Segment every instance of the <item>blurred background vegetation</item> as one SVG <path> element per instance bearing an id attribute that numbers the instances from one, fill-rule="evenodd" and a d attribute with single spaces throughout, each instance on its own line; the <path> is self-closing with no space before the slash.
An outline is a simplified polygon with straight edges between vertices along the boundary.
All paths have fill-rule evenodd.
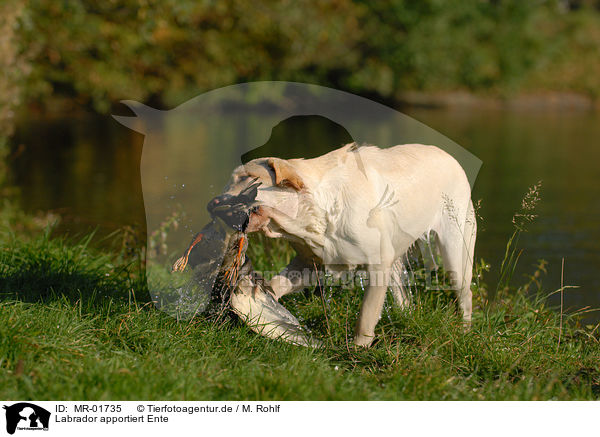
<path id="1" fill-rule="evenodd" d="M 334 87 L 396 106 L 420 96 L 473 96 L 500 100 L 526 94 L 544 95 L 556 92 L 579 96 L 594 105 L 600 89 L 600 0 L 340 0 L 256 1 L 237 0 L 0 0 L 0 167 L 0 188 L 7 173 L 5 157 L 19 153 L 19 144 L 8 145 L 16 120 L 46 119 L 81 113 L 109 114 L 121 99 L 139 100 L 159 109 L 171 108 L 207 90 L 246 81 L 265 80 L 300 81 Z"/>
<path id="2" fill-rule="evenodd" d="M 600 2 L 596 0 L 395 0 L 391 1 L 335 0 L 290 1 L 176 0 L 3 0 L 0 9 L 0 59 L 2 74 L 0 81 L 0 115 L 4 134 L 15 109 L 52 112 L 80 107 L 106 113 L 116 101 L 126 98 L 170 108 L 203 91 L 230 84 L 255 80 L 284 80 L 317 83 L 392 102 L 400 100 L 407 91 L 442 92 L 458 90 L 503 96 L 524 91 L 568 90 L 596 97 L 600 91 Z"/>

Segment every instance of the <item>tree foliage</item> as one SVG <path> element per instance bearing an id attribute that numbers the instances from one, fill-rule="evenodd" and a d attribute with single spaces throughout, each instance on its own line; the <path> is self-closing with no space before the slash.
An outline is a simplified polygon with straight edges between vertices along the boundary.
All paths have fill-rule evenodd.
<path id="1" fill-rule="evenodd" d="M 48 107 L 56 97 L 103 112 L 108 111 L 112 103 L 121 99 L 134 99 L 169 107 L 207 90 L 239 82 L 257 80 L 285 80 L 318 83 L 391 100 L 406 90 L 442 91 L 463 89 L 499 93 L 516 91 L 534 79 L 550 88 L 564 88 L 593 93 L 600 88 L 600 79 L 591 71 L 598 67 L 600 16 L 593 1 L 451 0 L 334 0 L 307 0 L 274 2 L 266 0 L 107 0 L 100 2 L 92 0 L 6 0 L 24 11 L 19 13 L 15 53 L 26 53 L 33 66 L 25 87 L 27 100 Z M 585 57 L 584 71 L 572 66 L 574 56 Z"/>

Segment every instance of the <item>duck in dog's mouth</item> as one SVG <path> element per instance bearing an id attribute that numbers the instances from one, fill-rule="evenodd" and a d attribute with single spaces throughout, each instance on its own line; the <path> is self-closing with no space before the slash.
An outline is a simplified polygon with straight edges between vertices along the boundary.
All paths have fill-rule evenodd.
<path id="1" fill-rule="evenodd" d="M 216 203 L 214 199 L 208 206 L 212 219 L 192 240 L 185 252 L 172 266 L 172 272 L 183 272 L 188 265 L 194 270 L 198 266 L 214 266 L 212 271 L 218 270 L 212 292 L 212 300 L 220 302 L 223 307 L 227 306 L 255 332 L 271 338 L 282 339 L 294 344 L 315 347 L 321 343 L 311 338 L 292 314 L 274 299 L 272 290 L 267 286 L 259 273 L 253 270 L 251 262 L 246 256 L 248 245 L 247 229 L 251 214 L 258 208 L 255 202 L 258 183 L 254 183 L 236 196 L 221 196 Z M 214 262 L 222 256 L 222 263 Z M 206 274 L 206 269 L 197 269 Z"/>
<path id="2" fill-rule="evenodd" d="M 228 195 L 213 199 L 207 207 L 212 219 L 199 233 L 195 235 L 182 256 L 176 260 L 172 267 L 172 272 L 182 272 L 189 264 L 192 269 L 197 265 L 206 262 L 213 262 L 221 256 L 223 260 L 219 267 L 219 280 L 229 287 L 235 287 L 239 275 L 239 271 L 245 261 L 245 253 L 248 247 L 247 228 L 251 214 L 257 209 L 256 198 L 259 183 L 254 182 L 237 196 Z"/>

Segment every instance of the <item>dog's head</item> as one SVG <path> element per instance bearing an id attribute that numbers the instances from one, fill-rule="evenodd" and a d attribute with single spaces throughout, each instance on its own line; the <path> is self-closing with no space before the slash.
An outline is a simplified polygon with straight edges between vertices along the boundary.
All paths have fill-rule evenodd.
<path id="1" fill-rule="evenodd" d="M 236 283 L 239 270 L 244 263 L 244 254 L 248 244 L 246 237 L 247 232 L 264 231 L 267 236 L 275 236 L 280 222 L 296 216 L 299 193 L 305 189 L 304 182 L 289 161 L 276 158 L 261 158 L 249 162 L 235 169 L 223 193 L 210 201 L 206 206 L 213 219 L 194 238 L 184 253 L 172 266 L 172 271 L 182 272 L 188 264 L 197 271 L 203 292 L 214 293 L 213 284 L 225 284 L 230 288 Z M 225 296 L 224 292 L 218 292 L 218 296 Z"/>
<path id="2" fill-rule="evenodd" d="M 208 211 L 213 216 L 217 215 L 227 222 L 234 222 L 233 227 L 246 232 L 254 232 L 260 230 L 265 230 L 271 219 L 275 216 L 281 216 L 296 217 L 298 209 L 298 196 L 305 188 L 305 184 L 294 164 L 294 160 L 286 160 L 278 158 L 258 158 L 238 167 L 233 172 L 231 178 L 223 193 L 210 201 L 207 206 Z"/>

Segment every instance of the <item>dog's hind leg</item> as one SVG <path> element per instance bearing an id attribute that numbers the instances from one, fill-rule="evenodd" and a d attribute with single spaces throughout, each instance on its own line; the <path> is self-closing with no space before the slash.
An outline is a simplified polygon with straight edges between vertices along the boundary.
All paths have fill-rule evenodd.
<path id="1" fill-rule="evenodd" d="M 431 236 L 429 232 L 427 232 L 420 238 L 415 242 L 421 254 L 423 261 L 424 266 L 427 272 L 432 272 L 438 269 L 432 245 Z"/>
<path id="2" fill-rule="evenodd" d="M 476 239 L 477 228 L 476 217 L 472 202 L 469 199 L 463 234 L 462 246 L 463 252 L 462 257 L 463 285 L 468 291 L 468 302 L 465 306 L 468 310 L 469 317 L 465 319 L 470 326 L 472 307 L 472 297 L 471 284 L 473 272 L 474 258 L 474 251 Z M 464 315 L 466 309 L 461 307 Z"/>
<path id="3" fill-rule="evenodd" d="M 410 302 L 410 296 L 409 292 L 404 285 L 406 278 L 406 274 L 404 264 L 403 257 L 399 257 L 392 266 L 390 277 L 390 286 L 389 286 L 395 305 L 402 309 L 407 308 Z"/>
<path id="4" fill-rule="evenodd" d="M 435 229 L 440 250 L 446 271 L 451 277 L 451 287 L 455 289 L 459 306 L 466 326 L 470 325 L 472 313 L 472 297 L 471 286 L 474 248 L 476 236 L 476 222 L 472 204 L 469 199 L 466 213 L 459 218 L 454 215 L 445 215 L 442 220 L 439 229 Z"/>

